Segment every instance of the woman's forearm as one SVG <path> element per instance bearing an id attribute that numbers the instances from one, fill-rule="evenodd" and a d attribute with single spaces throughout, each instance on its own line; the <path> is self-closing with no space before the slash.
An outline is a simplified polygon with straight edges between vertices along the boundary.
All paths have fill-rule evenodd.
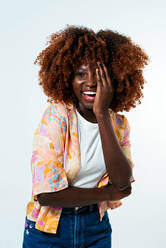
<path id="1" fill-rule="evenodd" d="M 101 188 L 82 188 L 71 186 L 65 189 L 56 192 L 39 194 L 37 198 L 41 206 L 55 206 L 64 208 L 65 207 L 80 207 L 97 203 L 103 201 L 116 201 L 129 196 L 131 193 L 132 188 L 130 183 L 129 187 L 124 190 L 119 190 L 112 185 L 113 184 L 109 184 Z"/>
<path id="2" fill-rule="evenodd" d="M 107 170 L 110 180 L 114 186 L 121 190 L 127 188 L 130 183 L 130 180 L 129 180 L 132 175 L 132 170 L 128 160 L 122 150 L 119 143 L 115 133 L 112 125 L 112 121 L 110 120 L 110 116 L 109 112 L 104 116 L 101 114 L 97 116 L 96 117 L 98 122 L 101 139 L 104 157 L 105 162 Z"/>
<path id="3" fill-rule="evenodd" d="M 109 200 L 109 197 L 104 187 L 102 188 L 82 188 L 71 186 L 67 187 L 69 188 L 55 192 L 51 193 L 43 193 L 38 195 L 38 200 L 41 206 L 48 206 L 67 207 L 85 206 L 87 205 L 94 204 L 100 201 Z"/>

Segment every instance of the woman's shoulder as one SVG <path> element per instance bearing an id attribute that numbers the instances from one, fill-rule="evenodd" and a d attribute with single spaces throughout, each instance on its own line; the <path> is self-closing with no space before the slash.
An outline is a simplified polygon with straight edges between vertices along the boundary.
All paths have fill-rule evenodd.
<path id="1" fill-rule="evenodd" d="M 56 115 L 56 117 L 58 116 L 64 118 L 68 117 L 67 116 L 68 111 L 70 110 L 72 106 L 68 105 L 63 102 L 58 101 L 60 102 L 55 102 L 50 104 L 46 107 L 44 111 L 44 115 L 47 116 L 48 119 L 51 118 L 53 119 Z"/>

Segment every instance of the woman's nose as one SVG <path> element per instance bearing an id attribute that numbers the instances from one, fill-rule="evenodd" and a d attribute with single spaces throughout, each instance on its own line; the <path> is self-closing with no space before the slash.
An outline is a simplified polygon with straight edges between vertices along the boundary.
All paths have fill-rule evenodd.
<path id="1" fill-rule="evenodd" d="M 90 88 L 90 86 L 93 87 L 97 85 L 97 82 L 96 75 L 90 74 L 86 81 L 86 86 L 87 84 Z"/>

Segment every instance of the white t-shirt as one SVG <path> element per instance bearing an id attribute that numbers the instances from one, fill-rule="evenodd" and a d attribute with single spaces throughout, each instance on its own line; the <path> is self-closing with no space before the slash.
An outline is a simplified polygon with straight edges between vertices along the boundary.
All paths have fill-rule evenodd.
<path id="1" fill-rule="evenodd" d="M 103 175 L 105 174 L 106 170 L 101 141 L 98 123 L 92 123 L 88 121 L 76 110 L 76 112 L 78 120 L 78 124 L 79 138 L 80 146 L 81 166 L 80 171 L 74 180 L 72 184 L 72 185 L 76 187 L 87 188 L 91 188 L 96 187 L 98 182 Z"/>

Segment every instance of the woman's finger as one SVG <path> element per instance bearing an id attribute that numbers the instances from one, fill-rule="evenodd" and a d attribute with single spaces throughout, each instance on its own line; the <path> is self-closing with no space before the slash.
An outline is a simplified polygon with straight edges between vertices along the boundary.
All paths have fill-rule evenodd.
<path id="1" fill-rule="evenodd" d="M 106 79 L 110 87 L 112 87 L 111 79 L 109 75 L 108 71 L 105 65 L 104 64 L 103 62 L 103 66 L 106 77 Z"/>
<path id="2" fill-rule="evenodd" d="M 98 61 L 97 63 L 99 68 L 99 75 L 101 82 L 101 83 L 102 86 L 106 86 L 105 77 L 104 73 L 101 67 L 101 65 Z"/>
<path id="3" fill-rule="evenodd" d="M 99 68 L 97 68 L 96 71 L 97 79 L 97 83 L 101 86 L 102 86 L 102 82 L 99 71 Z"/>

